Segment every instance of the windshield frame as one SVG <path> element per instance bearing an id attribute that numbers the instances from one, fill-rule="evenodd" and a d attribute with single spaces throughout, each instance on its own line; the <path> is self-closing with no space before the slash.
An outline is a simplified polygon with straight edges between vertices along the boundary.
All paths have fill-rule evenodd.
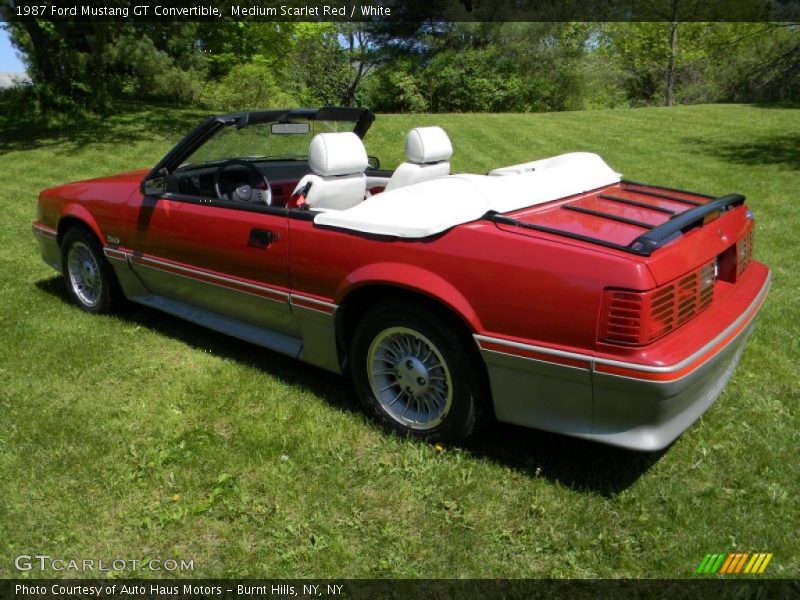
<path id="1" fill-rule="evenodd" d="M 154 166 L 142 181 L 141 188 L 144 192 L 146 181 L 158 177 L 163 177 L 179 168 L 183 162 L 224 127 L 234 126 L 238 129 L 255 124 L 288 122 L 293 118 L 302 118 L 307 120 L 344 121 L 355 123 L 353 132 L 363 139 L 375 118 L 374 114 L 366 108 L 336 107 L 328 106 L 315 109 L 303 108 L 297 109 L 242 112 L 208 117 L 187 135 Z"/>

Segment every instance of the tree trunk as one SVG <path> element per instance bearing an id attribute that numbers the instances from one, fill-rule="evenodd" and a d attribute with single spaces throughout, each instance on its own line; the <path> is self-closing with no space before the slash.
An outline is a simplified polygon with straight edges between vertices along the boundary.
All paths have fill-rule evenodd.
<path id="1" fill-rule="evenodd" d="M 666 106 L 673 106 L 674 100 L 675 71 L 678 40 L 678 23 L 677 19 L 678 13 L 678 0 L 674 0 L 673 7 L 672 21 L 670 27 L 670 35 L 669 48 L 670 46 L 669 60 L 666 75 L 666 95 L 665 102 Z"/>
<path id="2" fill-rule="evenodd" d="M 31 78 L 35 83 L 49 83 L 60 91 L 63 81 L 57 59 L 59 53 L 53 49 L 37 19 L 31 19 L 24 21 L 20 21 L 20 25 L 26 30 L 30 39 L 31 49 L 27 54 L 30 62 Z"/>

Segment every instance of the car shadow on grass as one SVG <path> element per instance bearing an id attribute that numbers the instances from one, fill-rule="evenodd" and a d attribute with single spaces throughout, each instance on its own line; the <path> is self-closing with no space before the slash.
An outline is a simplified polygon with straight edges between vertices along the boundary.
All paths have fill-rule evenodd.
<path id="1" fill-rule="evenodd" d="M 512 468 L 533 478 L 544 478 L 575 490 L 611 497 L 626 489 L 661 458 L 665 453 L 637 453 L 565 436 L 493 421 L 474 439 L 461 448 L 476 458 L 482 458 Z M 194 348 L 257 369 L 290 385 L 304 388 L 322 399 L 335 409 L 347 413 L 362 414 L 361 407 L 349 378 L 320 369 L 283 355 L 199 326 L 188 326 L 184 320 L 141 305 L 130 303 L 114 317 L 126 322 L 140 326 L 177 340 Z M 63 280 L 58 276 L 36 282 L 37 288 L 53 296 L 74 310 L 78 310 L 68 298 Z"/>
<path id="2" fill-rule="evenodd" d="M 656 452 L 635 452 L 553 433 L 497 422 L 493 422 L 468 448 L 472 455 L 486 458 L 525 473 L 531 477 L 538 477 L 558 483 L 571 489 L 612 497 L 628 488 L 663 457 L 667 450 Z"/>

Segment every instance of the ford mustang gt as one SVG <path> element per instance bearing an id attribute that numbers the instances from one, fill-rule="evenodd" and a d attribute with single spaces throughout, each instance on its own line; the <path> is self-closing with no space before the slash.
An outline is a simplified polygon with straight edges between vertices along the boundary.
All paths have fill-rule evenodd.
<path id="1" fill-rule="evenodd" d="M 393 170 L 381 169 L 377 158 L 369 157 L 362 141 L 375 117 L 367 109 L 331 107 L 237 113 L 207 118 L 152 168 L 59 186 L 41 192 L 33 230 L 43 258 L 63 275 L 69 294 L 78 307 L 93 314 L 112 310 L 125 298 L 337 373 L 349 373 L 366 411 L 387 428 L 422 439 L 455 442 L 467 438 L 490 418 L 639 450 L 663 449 L 699 418 L 718 397 L 737 364 L 769 287 L 769 268 L 753 259 L 754 217 L 740 194 L 719 197 L 625 180 L 595 154 L 578 152 L 495 169 L 486 174 L 451 174 L 452 142 L 440 127 L 412 128 L 405 140 L 406 161 Z"/>

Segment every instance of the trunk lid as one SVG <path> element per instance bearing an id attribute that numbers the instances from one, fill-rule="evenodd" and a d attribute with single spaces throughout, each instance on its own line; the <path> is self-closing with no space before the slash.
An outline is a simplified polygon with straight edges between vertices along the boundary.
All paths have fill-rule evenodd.
<path id="1" fill-rule="evenodd" d="M 613 252 L 622 252 L 646 262 L 659 285 L 682 275 L 731 251 L 748 233 L 752 226 L 752 216 L 743 204 L 744 197 L 735 195 L 721 198 L 675 189 L 624 181 L 616 184 L 542 205 L 493 216 L 493 220 L 500 229 L 513 233 L 547 238 L 563 242 L 595 245 Z"/>

